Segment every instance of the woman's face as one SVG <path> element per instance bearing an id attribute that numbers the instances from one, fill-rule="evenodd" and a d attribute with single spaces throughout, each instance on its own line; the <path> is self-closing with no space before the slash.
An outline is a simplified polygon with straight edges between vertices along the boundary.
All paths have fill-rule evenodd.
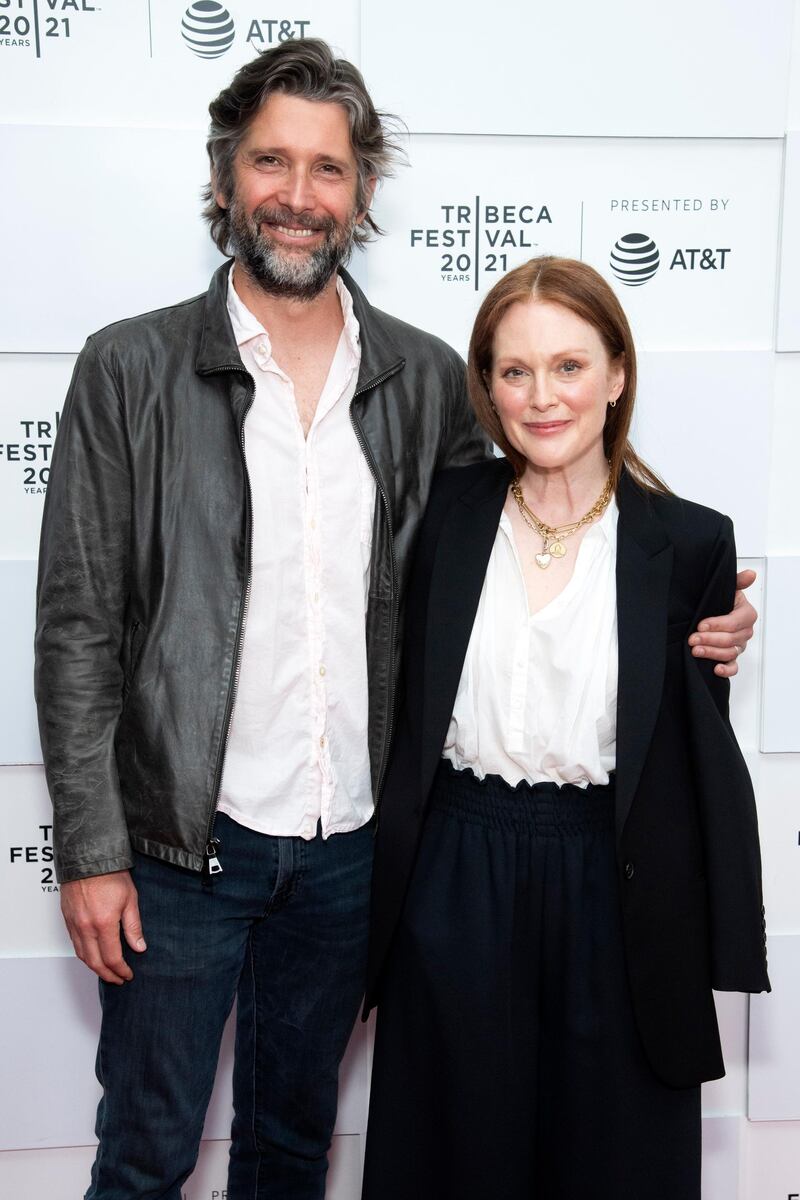
<path id="1" fill-rule="evenodd" d="M 532 300 L 511 305 L 497 326 L 493 347 L 493 364 L 488 378 L 489 390 L 507 439 L 534 467 L 551 471 L 578 465 L 594 467 L 604 465 L 603 432 L 609 402 L 617 400 L 624 386 L 624 369 L 621 357 L 612 362 L 596 328 L 566 308 L 557 304 Z"/>

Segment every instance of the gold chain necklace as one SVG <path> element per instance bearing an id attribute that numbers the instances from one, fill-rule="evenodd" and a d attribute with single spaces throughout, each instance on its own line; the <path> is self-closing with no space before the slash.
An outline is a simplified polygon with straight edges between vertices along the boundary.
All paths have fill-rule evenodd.
<path id="1" fill-rule="evenodd" d="M 603 513 L 611 498 L 612 490 L 611 472 L 610 471 L 604 488 L 594 505 L 577 521 L 559 526 L 550 526 L 541 521 L 525 503 L 519 478 L 515 477 L 511 485 L 511 492 L 524 522 L 542 537 L 543 545 L 541 553 L 535 555 L 536 565 L 545 570 L 553 558 L 562 558 L 568 552 L 563 540 L 568 537 Z"/>

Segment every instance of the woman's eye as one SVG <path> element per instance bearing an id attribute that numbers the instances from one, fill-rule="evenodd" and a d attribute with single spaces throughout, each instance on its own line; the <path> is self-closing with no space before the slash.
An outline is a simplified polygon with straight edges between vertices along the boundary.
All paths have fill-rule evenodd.
<path id="1" fill-rule="evenodd" d="M 573 360 L 566 360 L 562 365 L 561 369 L 566 374 L 574 374 L 580 369 L 578 363 Z"/>
<path id="2" fill-rule="evenodd" d="M 509 378 L 513 379 L 522 377 L 524 373 L 521 368 L 516 367 L 512 367 L 503 372 L 503 378 Z"/>

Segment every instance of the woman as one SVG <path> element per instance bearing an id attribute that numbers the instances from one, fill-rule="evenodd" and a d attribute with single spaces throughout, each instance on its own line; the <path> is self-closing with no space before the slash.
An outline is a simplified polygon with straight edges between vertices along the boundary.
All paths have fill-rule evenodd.
<path id="1" fill-rule="evenodd" d="M 442 473 L 436 481 L 421 534 L 407 606 L 405 694 L 379 818 L 368 1005 L 379 1002 L 364 1200 L 574 1200 L 592 1195 L 627 1200 L 697 1200 L 700 1194 L 700 1088 L 724 1072 L 711 989 L 768 991 L 756 816 L 750 781 L 727 717 L 728 683 L 688 650 L 686 635 L 703 612 L 725 611 L 734 591 L 735 551 L 730 520 L 672 495 L 636 455 L 628 440 L 636 383 L 635 352 L 628 323 L 612 290 L 593 269 L 577 261 L 544 257 L 511 271 L 487 296 L 477 317 L 469 352 L 470 392 L 479 420 L 507 458 Z"/>

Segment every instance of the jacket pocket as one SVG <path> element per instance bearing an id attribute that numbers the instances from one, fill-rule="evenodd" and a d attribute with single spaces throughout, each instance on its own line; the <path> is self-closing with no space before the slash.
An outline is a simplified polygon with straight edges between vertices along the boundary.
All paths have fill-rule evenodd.
<path id="1" fill-rule="evenodd" d="M 127 653 L 126 657 L 127 663 L 123 686 L 123 700 L 127 697 L 134 680 L 144 642 L 145 628 L 138 620 L 134 620 L 130 626 L 127 639 Z"/>

